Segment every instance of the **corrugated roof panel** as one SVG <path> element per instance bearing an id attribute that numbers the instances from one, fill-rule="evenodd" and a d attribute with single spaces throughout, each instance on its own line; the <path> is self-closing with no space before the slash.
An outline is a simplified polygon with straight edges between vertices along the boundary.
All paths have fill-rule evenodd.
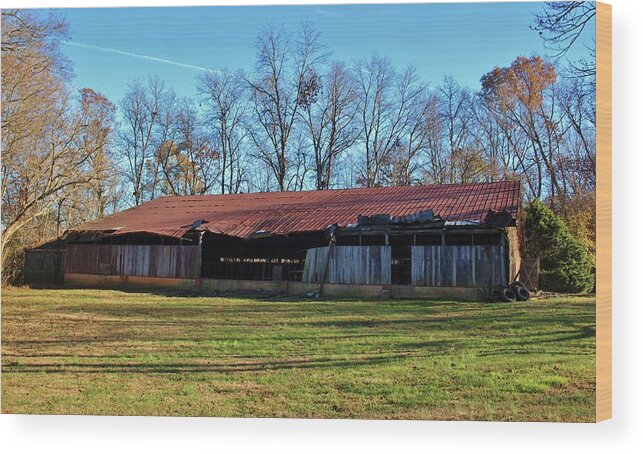
<path id="1" fill-rule="evenodd" d="M 474 221 L 481 222 L 488 211 L 506 211 L 517 218 L 520 201 L 520 183 L 516 181 L 499 181 L 501 182 L 462 184 L 311 191 L 169 197 L 161 198 L 96 221 L 77 227 L 75 231 L 104 231 L 119 228 L 115 234 L 148 232 L 167 236 L 180 237 L 189 231 L 194 221 L 201 218 L 205 221 L 198 229 L 250 239 L 259 229 L 281 235 L 289 233 L 324 230 L 330 223 L 345 226 L 356 222 L 358 215 L 387 214 L 391 216 L 404 216 L 431 209 L 437 217 L 450 221 Z"/>

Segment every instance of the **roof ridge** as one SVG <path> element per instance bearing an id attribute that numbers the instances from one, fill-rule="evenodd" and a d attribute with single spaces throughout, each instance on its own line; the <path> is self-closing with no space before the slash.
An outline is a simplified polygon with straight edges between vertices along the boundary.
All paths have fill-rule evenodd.
<path id="1" fill-rule="evenodd" d="M 377 191 L 396 190 L 424 188 L 434 188 L 438 187 L 443 188 L 448 187 L 485 186 L 489 186 L 509 183 L 520 184 L 520 179 L 505 179 L 488 182 L 447 183 L 435 183 L 410 185 L 382 186 L 351 188 L 332 188 L 321 190 L 317 189 L 274 191 L 244 192 L 238 193 L 216 194 L 171 195 L 162 196 L 144 203 L 139 206 L 149 203 L 163 200 L 176 199 L 226 197 L 251 196 L 264 195 L 280 195 L 311 194 L 315 193 L 320 194 L 324 193 L 356 191 Z"/>

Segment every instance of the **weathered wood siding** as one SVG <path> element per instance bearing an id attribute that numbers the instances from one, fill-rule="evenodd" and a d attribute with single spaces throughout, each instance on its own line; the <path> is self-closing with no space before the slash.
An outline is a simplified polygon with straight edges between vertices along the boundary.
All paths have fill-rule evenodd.
<path id="1" fill-rule="evenodd" d="M 411 270 L 413 286 L 439 287 L 485 287 L 489 285 L 506 285 L 507 281 L 504 249 L 502 245 L 481 245 L 471 246 L 466 245 L 462 246 L 413 246 Z"/>
<path id="2" fill-rule="evenodd" d="M 65 272 L 70 273 L 143 276 L 156 277 L 187 278 L 195 278 L 200 277 L 201 255 L 199 246 L 155 245 L 67 245 L 66 249 Z"/>
<path id="3" fill-rule="evenodd" d="M 389 246 L 335 246 L 332 250 L 328 266 L 326 283 L 335 284 L 354 284 L 373 285 L 390 284 L 391 278 L 391 251 Z M 308 249 L 303 274 L 303 282 L 317 283 L 322 280 L 327 260 L 328 247 Z"/>
<path id="4" fill-rule="evenodd" d="M 32 249 L 25 251 L 24 270 L 24 282 L 32 284 L 41 283 L 46 283 L 63 282 L 63 277 L 65 257 L 65 251 L 56 249 Z"/>

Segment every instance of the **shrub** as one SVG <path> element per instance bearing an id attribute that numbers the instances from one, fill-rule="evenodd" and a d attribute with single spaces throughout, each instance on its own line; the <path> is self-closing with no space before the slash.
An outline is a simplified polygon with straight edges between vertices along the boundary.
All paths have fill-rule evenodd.
<path id="1" fill-rule="evenodd" d="M 564 292 L 582 292 L 592 289 L 594 282 L 594 278 L 591 258 L 580 241 L 573 237 L 563 220 L 539 200 L 535 200 L 527 209 L 525 224 L 526 244 L 527 253 L 540 258 L 541 267 L 540 280 L 540 287 L 544 290 Z"/>

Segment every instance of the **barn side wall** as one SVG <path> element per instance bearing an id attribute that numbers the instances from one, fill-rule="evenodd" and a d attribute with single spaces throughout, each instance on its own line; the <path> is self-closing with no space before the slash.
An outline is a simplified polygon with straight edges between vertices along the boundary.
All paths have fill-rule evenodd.
<path id="1" fill-rule="evenodd" d="M 201 248 L 197 246 L 165 245 L 105 245 L 69 244 L 66 249 L 65 273 L 81 274 L 114 275 L 172 278 L 182 279 L 199 277 L 201 269 Z"/>
<path id="2" fill-rule="evenodd" d="M 412 279 L 391 285 L 392 246 L 335 246 L 330 249 L 326 247 L 310 248 L 307 252 L 302 283 L 283 277 L 262 281 L 255 280 L 205 277 L 201 272 L 202 249 L 198 246 L 157 245 L 67 244 L 65 266 L 65 281 L 72 285 L 95 287 L 163 288 L 227 293 L 231 292 L 302 295 L 320 292 L 321 277 L 326 276 L 322 295 L 339 297 L 418 298 L 452 300 L 482 300 L 490 286 L 503 285 L 514 276 L 520 265 L 520 245 L 516 227 L 508 229 L 500 244 L 404 246 L 409 248 L 409 274 Z"/>

